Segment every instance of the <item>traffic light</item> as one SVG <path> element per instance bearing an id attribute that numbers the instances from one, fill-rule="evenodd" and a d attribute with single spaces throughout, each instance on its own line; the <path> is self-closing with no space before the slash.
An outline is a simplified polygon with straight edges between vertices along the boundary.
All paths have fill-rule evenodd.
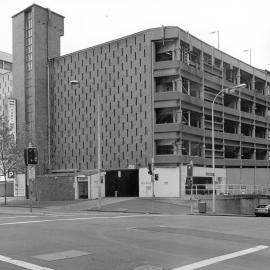
<path id="1" fill-rule="evenodd" d="M 30 147 L 24 150 L 24 152 L 25 164 L 28 165 L 34 165 L 38 164 L 38 152 L 36 147 Z"/>
<path id="2" fill-rule="evenodd" d="M 155 181 L 158 181 L 159 180 L 159 176 L 160 175 L 156 174 L 154 176 Z"/>
<path id="3" fill-rule="evenodd" d="M 148 174 L 151 175 L 153 174 L 152 167 L 152 165 L 149 161 L 148 166 Z"/>
<path id="4" fill-rule="evenodd" d="M 191 188 L 191 187 L 193 183 L 192 178 L 191 177 L 187 177 L 186 180 L 186 186 L 190 188 Z"/>
<path id="5" fill-rule="evenodd" d="M 187 177 L 192 177 L 193 175 L 193 165 L 191 164 L 187 164 Z"/>

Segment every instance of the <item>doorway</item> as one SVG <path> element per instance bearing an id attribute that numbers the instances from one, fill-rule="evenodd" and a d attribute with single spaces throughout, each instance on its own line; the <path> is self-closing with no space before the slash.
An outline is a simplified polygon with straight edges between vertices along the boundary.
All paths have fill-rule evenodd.
<path id="1" fill-rule="evenodd" d="M 89 198 L 88 187 L 88 180 L 84 180 L 78 179 L 78 198 L 81 199 L 87 199 Z"/>

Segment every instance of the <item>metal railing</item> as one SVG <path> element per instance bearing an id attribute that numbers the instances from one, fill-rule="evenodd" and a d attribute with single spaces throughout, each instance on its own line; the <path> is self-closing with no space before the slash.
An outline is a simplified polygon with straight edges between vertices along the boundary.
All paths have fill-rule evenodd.
<path id="1" fill-rule="evenodd" d="M 270 195 L 270 186 L 249 185 L 237 184 L 216 184 L 215 187 L 215 191 L 216 195 L 255 195 L 253 194 L 260 195 Z M 193 195 L 209 195 L 213 194 L 213 188 L 212 184 L 195 184 L 197 185 L 193 185 Z M 191 188 L 186 188 L 186 194 L 191 194 Z"/>

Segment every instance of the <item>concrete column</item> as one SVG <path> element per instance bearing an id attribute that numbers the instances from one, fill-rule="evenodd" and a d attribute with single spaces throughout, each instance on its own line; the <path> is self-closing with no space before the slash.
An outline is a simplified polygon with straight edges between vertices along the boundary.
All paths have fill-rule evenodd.
<path id="1" fill-rule="evenodd" d="M 175 80 L 175 85 L 176 91 L 180 92 L 181 94 L 182 92 L 182 78 L 180 75 L 179 79 Z"/>
<path id="2" fill-rule="evenodd" d="M 236 109 L 240 111 L 241 111 L 241 98 L 239 94 L 238 98 L 237 107 Z"/>
<path id="3" fill-rule="evenodd" d="M 251 90 L 255 90 L 255 77 L 256 76 L 252 75 L 251 86 Z"/>
<path id="4" fill-rule="evenodd" d="M 239 159 L 243 158 L 241 156 L 242 151 L 241 146 L 240 144 L 239 150 L 237 156 L 238 160 Z"/>
<path id="5" fill-rule="evenodd" d="M 202 148 L 202 157 L 205 158 L 205 151 L 206 147 L 205 143 L 203 143 Z"/>
<path id="6" fill-rule="evenodd" d="M 238 127 L 237 134 L 240 134 L 241 136 L 241 127 L 242 125 L 240 120 Z"/>
<path id="7" fill-rule="evenodd" d="M 267 81 L 264 82 L 263 93 L 265 95 L 267 95 Z"/>
<path id="8" fill-rule="evenodd" d="M 255 125 L 253 125 L 252 133 L 252 137 L 255 138 Z"/>
<path id="9" fill-rule="evenodd" d="M 202 70 L 204 70 L 204 64 L 203 51 L 201 51 L 200 58 L 200 70 L 204 71 Z"/>
<path id="10" fill-rule="evenodd" d="M 188 78 L 188 90 L 187 88 L 188 92 L 188 95 L 190 95 L 190 89 L 191 91 L 190 86 L 190 80 Z"/>
<path id="11" fill-rule="evenodd" d="M 237 85 L 239 85 L 241 80 L 240 69 L 241 68 L 238 68 L 236 77 L 237 81 Z"/>
<path id="12" fill-rule="evenodd" d="M 256 159 L 256 149 L 254 149 L 254 151 L 252 157 L 255 161 Z"/>
<path id="13" fill-rule="evenodd" d="M 182 119 L 182 111 L 180 107 L 177 112 L 176 110 L 176 123 L 181 123 Z"/>

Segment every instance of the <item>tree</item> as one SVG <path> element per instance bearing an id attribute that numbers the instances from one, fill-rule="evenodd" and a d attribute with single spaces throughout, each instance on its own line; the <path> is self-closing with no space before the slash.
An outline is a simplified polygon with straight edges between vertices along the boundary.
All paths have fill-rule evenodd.
<path id="1" fill-rule="evenodd" d="M 13 134 L 12 133 L 12 129 L 9 125 L 9 123 L 6 117 L 0 116 L 0 173 L 4 176 L 5 182 L 5 190 L 4 194 L 5 198 L 5 206 L 7 202 L 7 178 L 8 172 L 12 170 L 15 171 L 22 171 L 24 163 L 23 154 L 23 149 L 17 145 Z"/>

